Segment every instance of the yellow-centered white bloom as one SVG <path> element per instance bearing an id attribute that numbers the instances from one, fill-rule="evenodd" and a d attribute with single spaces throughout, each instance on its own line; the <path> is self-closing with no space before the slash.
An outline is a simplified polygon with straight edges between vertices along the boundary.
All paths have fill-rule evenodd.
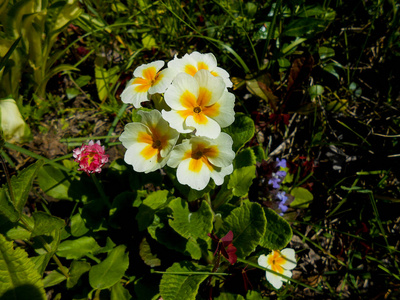
<path id="1" fill-rule="evenodd" d="M 163 93 L 171 83 L 173 78 L 173 74 L 171 70 L 165 69 L 161 71 L 159 70 L 164 66 L 164 62 L 160 60 L 145 64 L 144 64 L 136 68 L 133 74 L 134 78 L 128 82 L 127 86 L 121 95 L 121 100 L 125 103 L 132 103 L 136 109 L 141 107 L 141 103 L 149 100 L 149 95 L 157 93 Z"/>
<path id="2" fill-rule="evenodd" d="M 262 255 L 258 258 L 258 264 L 263 267 L 276 272 L 283 275 L 287 277 L 292 277 L 292 272 L 290 271 L 296 267 L 295 251 L 291 248 L 287 248 L 280 251 L 274 249 L 268 256 Z M 266 279 L 272 284 L 274 288 L 279 289 L 282 287 L 282 283 L 288 280 L 284 278 L 271 272 L 266 271 Z"/>
<path id="3" fill-rule="evenodd" d="M 193 76 L 200 70 L 204 69 L 210 71 L 213 76 L 218 76 L 222 78 L 227 88 L 232 87 L 232 83 L 230 79 L 229 73 L 223 69 L 217 66 L 217 61 L 215 57 L 212 53 L 201 54 L 201 53 L 195 51 L 190 54 L 186 54 L 181 58 L 177 58 L 177 56 L 171 61 L 168 64 L 168 68 L 172 70 L 176 74 L 183 72 Z"/>
<path id="4" fill-rule="evenodd" d="M 151 112 L 143 111 L 137 112 L 142 116 L 141 122 L 136 122 L 130 123 L 125 126 L 124 130 L 119 139 L 127 150 L 124 158 L 127 163 L 133 166 L 135 171 L 149 173 L 165 166 L 171 151 L 175 144 L 180 134 L 175 130 L 169 127 L 167 122 L 163 120 L 160 112 L 156 110 L 149 111 Z"/>
<path id="5" fill-rule="evenodd" d="M 211 139 L 203 137 L 194 137 L 188 140 L 184 140 L 180 145 L 175 146 L 167 163 L 170 167 L 177 168 L 177 178 L 180 183 L 188 185 L 192 188 L 198 190 L 204 189 L 212 178 L 216 185 L 222 185 L 225 176 L 233 172 L 233 167 L 232 162 L 236 154 L 232 150 L 232 146 L 233 142 L 231 137 L 227 133 L 222 133 L 215 139 Z"/>
<path id="6" fill-rule="evenodd" d="M 232 124 L 234 120 L 234 103 L 235 99 L 234 95 L 226 90 L 225 85 L 221 77 L 214 77 L 208 70 L 199 70 L 193 77 L 185 73 L 178 74 L 164 95 L 165 101 L 172 111 L 162 111 L 163 118 L 168 121 L 171 127 L 182 133 L 188 133 L 196 130 L 195 135 L 215 138 L 220 134 L 222 128 L 226 127 Z"/>

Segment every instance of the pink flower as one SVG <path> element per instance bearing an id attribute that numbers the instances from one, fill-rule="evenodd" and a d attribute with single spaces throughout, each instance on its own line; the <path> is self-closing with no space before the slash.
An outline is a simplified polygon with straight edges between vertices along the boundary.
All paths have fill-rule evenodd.
<path id="1" fill-rule="evenodd" d="M 73 149 L 73 157 L 75 158 L 75 162 L 79 162 L 79 167 L 78 171 L 85 171 L 88 175 L 93 172 L 100 173 L 102 168 L 104 164 L 108 162 L 109 155 L 105 154 L 105 147 L 100 145 L 100 141 L 95 142 L 91 139 L 87 145 L 83 144 L 80 148 Z"/>

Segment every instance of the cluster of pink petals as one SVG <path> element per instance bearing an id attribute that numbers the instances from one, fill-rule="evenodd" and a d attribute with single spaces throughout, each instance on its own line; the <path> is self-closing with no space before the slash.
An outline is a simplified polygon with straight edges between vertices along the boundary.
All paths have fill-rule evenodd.
<path id="1" fill-rule="evenodd" d="M 73 157 L 75 158 L 75 162 L 79 162 L 79 167 L 78 171 L 85 171 L 88 175 L 91 173 L 100 173 L 103 165 L 107 163 L 109 159 L 109 155 L 105 154 L 105 149 L 103 145 L 102 147 L 99 140 L 95 143 L 92 139 L 87 145 L 83 144 L 80 148 L 73 149 Z"/>

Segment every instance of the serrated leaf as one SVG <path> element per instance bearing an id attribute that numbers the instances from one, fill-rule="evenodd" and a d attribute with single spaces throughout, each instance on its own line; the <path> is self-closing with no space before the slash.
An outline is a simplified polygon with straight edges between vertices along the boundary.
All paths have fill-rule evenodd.
<path id="1" fill-rule="evenodd" d="M 160 284 L 160 291 L 161 297 L 165 300 L 192 300 L 196 299 L 196 294 L 197 296 L 199 286 L 209 275 L 203 275 L 185 274 L 181 275 L 171 274 L 163 274 Z M 188 272 L 199 271 L 193 263 L 186 261 L 178 263 L 174 263 L 171 267 L 166 270 L 166 272 Z"/>
<path id="2" fill-rule="evenodd" d="M 169 206 L 173 212 L 173 219 L 170 219 L 169 222 L 170 226 L 183 237 L 188 238 L 192 237 L 195 238 L 207 238 L 207 234 L 211 232 L 212 228 L 213 215 L 210 207 L 206 201 L 202 201 L 200 208 L 197 211 L 193 212 L 190 211 L 187 202 L 179 198 L 176 198 L 170 202 Z"/>
<path id="3" fill-rule="evenodd" d="M 232 230 L 234 238 L 233 239 L 233 244 L 237 249 L 236 253 L 238 257 L 244 258 L 254 251 L 263 236 L 264 236 L 267 223 L 263 210 L 259 204 L 246 201 L 241 206 L 236 208 L 226 217 L 218 234 L 218 236 L 223 236 L 231 230 Z"/>
<path id="4" fill-rule="evenodd" d="M 256 167 L 254 164 L 253 166 L 238 168 L 240 169 L 235 169 L 233 173 L 231 174 L 229 179 L 228 188 L 232 189 L 233 196 L 234 195 L 240 197 L 246 195 L 248 192 L 253 180 L 256 176 Z"/>
<path id="5" fill-rule="evenodd" d="M 290 204 L 291 207 L 302 208 L 307 208 L 313 199 L 313 194 L 306 189 L 301 187 L 296 187 L 291 190 L 290 194 L 295 197 L 294 201 Z"/>
<path id="6" fill-rule="evenodd" d="M 191 254 L 192 258 L 197 259 L 201 258 L 201 248 L 207 251 L 208 246 L 206 241 L 210 241 L 207 234 L 212 232 L 213 214 L 210 207 L 206 201 L 202 201 L 200 208 L 194 212 L 190 212 L 187 202 L 179 198 L 178 198 L 171 201 L 169 205 L 173 212 L 172 215 L 173 219 L 168 220 L 169 224 L 175 231 L 188 240 L 186 247 L 187 251 Z"/>
<path id="7" fill-rule="evenodd" d="M 93 266 L 89 272 L 89 282 L 92 288 L 97 289 L 106 289 L 111 287 L 118 282 L 124 275 L 129 265 L 129 261 L 128 252 L 125 253 L 126 247 L 125 245 L 119 245 L 110 252 L 106 259 L 97 265 Z"/>
<path id="8" fill-rule="evenodd" d="M 230 135 L 233 140 L 233 144 L 232 149 L 236 152 L 242 147 L 254 136 L 255 130 L 255 126 L 253 120 L 249 117 L 243 114 L 236 114 L 234 123 L 228 127 L 221 130 Z"/>
<path id="9" fill-rule="evenodd" d="M 92 254 L 101 248 L 97 243 L 93 237 L 84 236 L 74 240 L 68 240 L 61 243 L 58 248 L 57 255 L 61 257 L 65 257 L 68 259 L 78 259 L 86 255 Z"/>
<path id="10" fill-rule="evenodd" d="M 32 238 L 36 236 L 43 235 L 50 235 L 54 230 L 58 230 L 60 231 L 64 228 L 65 224 L 64 220 L 61 219 L 44 212 L 36 212 L 33 214 L 34 224 L 34 229 L 32 233 Z"/>
<path id="11" fill-rule="evenodd" d="M 77 284 L 79 280 L 82 275 L 90 270 L 91 266 L 88 262 L 80 261 L 76 261 L 74 260 L 71 264 L 69 272 L 69 278 L 68 276 L 66 285 L 68 289 L 72 288 Z"/>
<path id="12" fill-rule="evenodd" d="M 256 164 L 256 156 L 252 148 L 246 148 L 242 150 L 236 155 L 236 156 L 233 162 L 235 169 L 238 169 L 244 167 L 251 166 Z"/>
<path id="13" fill-rule="evenodd" d="M 46 296 L 41 277 L 37 272 L 34 265 L 30 260 L 26 252 L 19 248 L 13 249 L 13 242 L 9 242 L 0 234 L 0 298 L 6 300 L 12 300 L 27 299 L 28 294 L 30 300 L 46 300 Z"/>
<path id="14" fill-rule="evenodd" d="M 288 222 L 272 210 L 268 208 L 264 208 L 264 212 L 267 220 L 267 224 L 265 233 L 262 238 L 260 242 L 260 246 L 267 248 L 271 250 L 279 250 L 285 248 L 290 241 L 292 237 L 292 230 Z"/>

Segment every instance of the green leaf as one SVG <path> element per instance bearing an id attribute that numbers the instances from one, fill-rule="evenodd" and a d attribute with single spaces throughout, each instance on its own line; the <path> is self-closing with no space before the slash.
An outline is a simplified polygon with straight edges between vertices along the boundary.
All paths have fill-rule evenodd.
<path id="1" fill-rule="evenodd" d="M 116 284 L 112 286 L 111 291 L 111 300 L 129 300 L 133 299 L 129 292 L 126 288 L 124 288 L 120 282 L 117 282 Z"/>
<path id="2" fill-rule="evenodd" d="M 322 20 L 310 18 L 300 18 L 294 20 L 287 25 L 283 33 L 284 36 L 299 37 L 307 37 L 309 38 L 322 31 L 326 28 L 328 22 Z"/>
<path id="3" fill-rule="evenodd" d="M 109 69 L 108 70 L 103 67 L 101 61 L 98 59 L 96 59 L 95 64 L 95 80 L 100 101 L 104 101 L 111 93 L 113 88 L 121 74 L 120 68 L 117 66 L 115 66 Z"/>
<path id="4" fill-rule="evenodd" d="M 136 220 L 138 221 L 139 230 L 141 231 L 146 229 L 150 225 L 151 225 L 154 219 L 154 215 L 157 210 L 165 206 L 168 199 L 168 190 L 161 190 L 152 193 L 144 199 L 142 203 L 139 208 L 139 211 L 136 216 Z"/>
<path id="5" fill-rule="evenodd" d="M 233 233 L 233 244 L 237 249 L 236 256 L 244 258 L 254 251 L 257 246 L 264 235 L 267 223 L 263 210 L 259 204 L 253 202 L 245 201 L 241 206 L 236 208 L 226 217 L 218 234 L 219 237 L 226 235 L 231 229 Z"/>
<path id="6" fill-rule="evenodd" d="M 190 211 L 187 202 L 179 198 L 178 198 L 171 201 L 169 205 L 173 212 L 172 215 L 173 219 L 168 220 L 169 224 L 175 231 L 188 240 L 187 249 L 194 259 L 199 259 L 201 256 L 201 249 L 202 247 L 206 252 L 208 247 L 206 241 L 211 242 L 207 235 L 212 231 L 213 214 L 210 207 L 206 201 L 202 201 L 200 207 L 197 211 L 193 212 Z"/>
<path id="7" fill-rule="evenodd" d="M 285 248 L 290 241 L 292 237 L 292 230 L 288 222 L 272 210 L 268 208 L 264 208 L 264 212 L 267 220 L 267 224 L 265 233 L 263 237 L 260 242 L 260 246 L 267 248 L 271 250 L 279 250 Z"/>
<path id="8" fill-rule="evenodd" d="M 57 269 L 52 271 L 43 279 L 43 282 L 45 288 L 46 288 L 57 285 L 66 280 L 66 278 L 59 269 Z"/>
<path id="9" fill-rule="evenodd" d="M 63 171 L 50 165 L 45 165 L 39 170 L 38 177 L 38 182 L 41 189 L 48 195 L 57 199 L 62 200 L 68 200 L 72 201 L 73 199 L 69 194 L 69 190 L 71 185 L 72 177 Z"/>
<path id="10" fill-rule="evenodd" d="M 168 274 L 163 274 L 160 284 L 160 294 L 164 300 L 192 300 L 196 299 L 196 295 L 198 294 L 198 290 L 200 285 L 209 275 L 198 275 L 188 273 L 183 275 L 170 274 L 166 273 Z M 193 263 L 186 261 L 178 263 L 174 263 L 171 267 L 166 270 L 166 272 L 189 272 L 198 271 L 198 268 Z"/>
<path id="11" fill-rule="evenodd" d="M 44 212 L 36 212 L 33 214 L 33 218 L 35 222 L 34 229 L 32 233 L 32 238 L 36 236 L 45 235 L 49 235 L 55 230 L 61 231 L 64 228 L 65 224 L 64 220 L 61 219 Z"/>
<path id="12" fill-rule="evenodd" d="M 156 255 L 152 253 L 150 246 L 146 239 L 147 238 L 143 238 L 140 244 L 139 249 L 139 254 L 145 264 L 153 268 L 154 267 L 159 266 L 161 265 L 161 261 Z"/>
<path id="13" fill-rule="evenodd" d="M 323 46 L 319 48 L 318 51 L 321 60 L 322 60 L 335 56 L 335 52 L 334 49 L 327 47 L 326 47 Z"/>
<path id="14" fill-rule="evenodd" d="M 232 174 L 231 174 L 229 179 L 228 188 L 232 189 L 233 196 L 234 195 L 240 197 L 246 195 L 248 192 L 253 180 L 256 176 L 256 167 L 254 164 L 253 166 L 245 167 L 237 169 L 236 168 Z"/>
<path id="15" fill-rule="evenodd" d="M 252 166 L 256 164 L 256 156 L 252 148 L 246 148 L 242 150 L 236 155 L 236 156 L 233 162 L 235 170 L 243 167 Z"/>
<path id="16" fill-rule="evenodd" d="M 84 236 L 74 240 L 68 240 L 61 243 L 58 248 L 57 255 L 61 257 L 65 257 L 68 259 L 78 259 L 86 255 L 92 254 L 101 248 L 97 243 L 93 237 Z"/>
<path id="17" fill-rule="evenodd" d="M 321 96 L 324 92 L 324 88 L 320 85 L 315 85 L 311 86 L 308 90 L 310 97 L 313 99 L 318 96 Z"/>
<path id="18" fill-rule="evenodd" d="M 238 294 L 234 294 L 226 292 L 221 292 L 218 297 L 215 298 L 215 300 L 245 300 L 245 299 L 242 295 Z M 262 299 L 262 297 L 258 298 L 261 299 Z"/>
<path id="19" fill-rule="evenodd" d="M 170 226 L 183 237 L 188 238 L 192 237 L 195 238 L 207 238 L 207 234 L 211 233 L 212 227 L 213 215 L 210 207 L 206 201 L 202 201 L 200 208 L 197 211 L 193 212 L 190 211 L 187 202 L 179 198 L 176 198 L 170 202 L 169 206 L 173 211 L 172 215 L 173 219 L 170 219 L 169 222 Z"/>
<path id="20" fill-rule="evenodd" d="M 243 114 L 239 113 L 240 114 L 236 114 L 234 123 L 228 127 L 221 130 L 228 134 L 232 137 L 233 141 L 233 151 L 237 152 L 243 146 L 254 136 L 255 132 L 255 126 L 253 120 L 249 117 Z"/>
<path id="21" fill-rule="evenodd" d="M 24 300 L 22 299 L 31 300 L 47 300 L 41 277 L 37 272 L 34 265 L 25 251 L 19 248 L 13 249 L 13 242 L 8 242 L 3 235 L 0 235 L 0 298 L 6 300 Z"/>
<path id="22" fill-rule="evenodd" d="M 310 193 L 307 189 L 300 187 L 296 187 L 291 190 L 290 194 L 295 197 L 294 201 L 289 205 L 292 207 L 303 208 L 307 208 L 312 200 L 313 200 L 313 196 L 311 192 Z"/>
<path id="23" fill-rule="evenodd" d="M 70 289 L 74 287 L 78 282 L 80 278 L 83 274 L 87 272 L 91 269 L 91 265 L 87 262 L 74 260 L 71 264 L 69 272 L 69 278 L 68 276 L 66 285 L 68 289 Z"/>
<path id="24" fill-rule="evenodd" d="M 81 214 L 82 213 L 82 209 L 79 209 L 79 213 L 77 213 L 71 217 L 71 235 L 75 237 L 79 237 L 84 235 L 85 234 L 89 231 L 89 228 L 86 227 L 86 223 Z"/>
<path id="25" fill-rule="evenodd" d="M 10 222 L 14 223 L 18 221 L 20 217 L 20 213 L 15 207 L 11 199 L 7 189 L 4 187 L 0 189 L 0 208 L 1 206 L 0 215 L 0 226 L 6 223 Z"/>
<path id="26" fill-rule="evenodd" d="M 106 259 L 97 265 L 93 266 L 89 272 L 89 282 L 92 288 L 97 289 L 106 289 L 111 287 L 118 282 L 124 275 L 129 265 L 129 260 L 128 253 L 125 253 L 126 247 L 125 245 L 119 245 L 110 252 Z"/>

